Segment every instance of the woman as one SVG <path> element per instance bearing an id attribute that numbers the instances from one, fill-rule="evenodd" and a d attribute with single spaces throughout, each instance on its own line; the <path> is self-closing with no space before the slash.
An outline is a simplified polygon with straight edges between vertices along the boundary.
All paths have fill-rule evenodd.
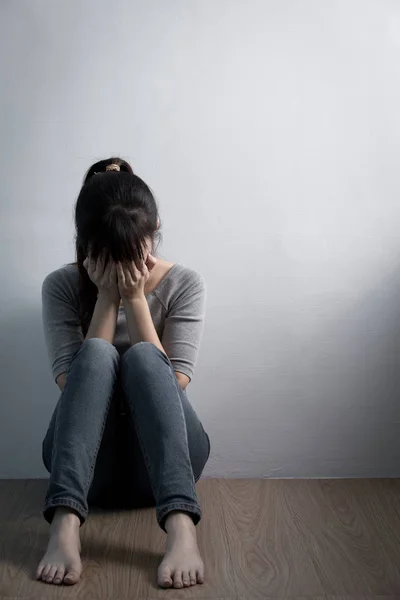
<path id="1" fill-rule="evenodd" d="M 202 516 L 195 488 L 209 456 L 210 440 L 187 398 L 186 388 L 192 377 L 203 329 L 205 298 L 203 279 L 190 269 L 154 257 L 154 246 L 159 229 L 158 207 L 150 190 L 127 163 L 117 157 L 95 163 L 87 173 L 77 201 L 75 213 L 77 262 L 65 266 L 47 275 L 42 286 L 43 324 L 53 375 L 61 394 L 43 443 L 43 461 L 50 475 L 43 516 L 51 524 L 48 548 L 37 570 L 37 578 L 49 583 L 74 584 L 80 579 L 81 570 L 79 528 L 86 520 L 89 506 L 132 508 L 155 505 L 158 524 L 167 534 L 167 551 L 158 569 L 158 584 L 163 587 L 185 587 L 204 582 L 204 566 L 198 550 L 195 527 Z"/>

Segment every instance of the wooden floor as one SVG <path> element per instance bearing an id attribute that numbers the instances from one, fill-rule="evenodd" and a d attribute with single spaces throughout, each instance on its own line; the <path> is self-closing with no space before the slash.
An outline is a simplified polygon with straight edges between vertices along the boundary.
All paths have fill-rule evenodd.
<path id="1" fill-rule="evenodd" d="M 180 590 L 162 590 L 156 586 L 156 569 L 162 557 L 166 536 L 156 525 L 154 509 L 122 513 L 93 513 L 82 530 L 84 572 L 82 581 L 75 587 L 54 586 L 33 580 L 34 572 L 46 545 L 48 527 L 40 513 L 46 484 L 43 480 L 13 481 L 0 481 L 0 598 L 14 599 L 67 598 L 102 599 L 201 598 L 246 600 L 264 598 L 329 598 L 335 600 L 379 598 L 400 598 L 400 480 L 390 479 L 365 480 L 287 480 L 203 479 L 198 484 L 199 498 L 204 512 L 203 519 L 198 526 L 199 543 L 206 567 L 206 584 Z"/>

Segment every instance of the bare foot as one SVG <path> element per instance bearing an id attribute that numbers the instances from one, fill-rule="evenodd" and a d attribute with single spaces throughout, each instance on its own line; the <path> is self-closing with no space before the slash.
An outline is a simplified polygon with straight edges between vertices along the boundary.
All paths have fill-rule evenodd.
<path id="1" fill-rule="evenodd" d="M 168 534 L 167 541 L 167 548 L 166 553 L 158 569 L 158 584 L 162 587 L 172 587 L 177 588 L 188 587 L 200 583 L 204 583 L 204 565 L 200 555 L 197 543 L 196 528 L 191 517 L 187 513 L 175 511 L 171 511 L 167 518 L 165 526 Z"/>
<path id="2" fill-rule="evenodd" d="M 37 569 L 36 578 L 45 582 L 50 583 L 58 584 L 62 583 L 72 585 L 78 582 L 82 569 L 80 554 L 81 547 L 79 534 L 80 524 L 80 520 L 76 513 L 65 507 L 58 507 L 55 511 L 50 530 L 50 537 L 47 550 Z"/>

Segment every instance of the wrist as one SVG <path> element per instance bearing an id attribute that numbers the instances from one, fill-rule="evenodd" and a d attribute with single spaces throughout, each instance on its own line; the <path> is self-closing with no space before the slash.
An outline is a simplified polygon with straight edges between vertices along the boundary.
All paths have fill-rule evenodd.
<path id="1" fill-rule="evenodd" d="M 136 306 L 140 306 L 144 304 L 148 305 L 147 304 L 147 301 L 145 296 L 144 293 L 130 298 L 122 298 L 123 303 L 126 307 L 130 305 L 134 307 Z"/>
<path id="2" fill-rule="evenodd" d="M 98 299 L 99 299 L 104 302 L 110 304 L 115 304 L 119 307 L 120 299 L 119 293 L 114 293 L 108 290 L 100 290 L 98 294 Z"/>

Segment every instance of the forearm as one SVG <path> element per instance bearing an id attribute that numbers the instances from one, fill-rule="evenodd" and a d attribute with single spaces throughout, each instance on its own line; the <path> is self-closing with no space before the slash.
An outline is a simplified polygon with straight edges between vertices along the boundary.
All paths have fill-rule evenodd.
<path id="1" fill-rule="evenodd" d="M 147 301 L 145 297 L 141 298 L 129 300 L 124 300 L 124 305 L 128 328 L 129 336 L 132 344 L 136 343 L 137 341 L 148 342 L 153 344 L 166 354 L 154 326 L 153 322 Z"/>
<path id="2" fill-rule="evenodd" d="M 90 325 L 85 339 L 96 338 L 102 338 L 112 343 L 114 338 L 119 305 L 119 299 L 111 300 L 110 298 L 99 294 L 95 307 Z M 66 373 L 62 373 L 57 378 L 56 382 L 61 392 L 62 392 L 66 382 Z"/>
<path id="3" fill-rule="evenodd" d="M 124 301 L 124 305 L 128 328 L 130 339 L 132 345 L 139 341 L 152 343 L 164 353 L 167 355 L 156 332 L 147 301 L 145 297 L 127 301 Z M 185 390 L 190 380 L 187 376 L 179 372 L 175 372 L 179 385 Z"/>
<path id="4" fill-rule="evenodd" d="M 119 299 L 110 297 L 109 295 L 99 293 L 94 310 L 90 325 L 87 333 L 85 339 L 96 338 L 100 338 L 104 339 L 112 344 L 114 339 L 117 321 L 119 305 Z"/>

